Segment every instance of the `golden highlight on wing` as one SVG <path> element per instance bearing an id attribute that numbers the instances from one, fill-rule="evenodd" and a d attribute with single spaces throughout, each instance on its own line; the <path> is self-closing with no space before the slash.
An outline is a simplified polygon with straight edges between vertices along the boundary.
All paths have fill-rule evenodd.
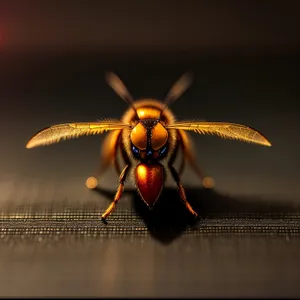
<path id="1" fill-rule="evenodd" d="M 182 122 L 177 122 L 167 127 L 169 129 L 179 129 L 193 131 L 200 134 L 210 134 L 217 135 L 223 138 L 240 140 L 247 142 L 254 143 L 266 146 L 271 146 L 271 144 L 266 137 L 265 137 L 257 130 L 253 128 L 246 126 L 238 124 L 221 122 L 198 122 L 193 121 L 189 122 L 186 121 Z"/>
<path id="2" fill-rule="evenodd" d="M 66 139 L 73 139 L 77 138 L 81 136 L 85 136 L 101 134 L 106 131 L 122 129 L 129 126 L 118 120 L 104 120 L 106 121 L 93 122 L 71 123 L 61 124 L 48 127 L 36 133 L 27 143 L 26 148 L 32 148 L 40 146 L 54 144 Z"/>

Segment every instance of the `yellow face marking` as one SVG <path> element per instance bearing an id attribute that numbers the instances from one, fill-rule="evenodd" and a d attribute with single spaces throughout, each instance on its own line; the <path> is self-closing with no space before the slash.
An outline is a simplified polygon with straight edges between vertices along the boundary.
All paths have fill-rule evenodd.
<path id="1" fill-rule="evenodd" d="M 153 149 L 153 150 L 157 150 L 164 146 L 166 143 L 168 139 L 168 133 L 166 129 L 161 123 L 157 123 L 153 129 L 152 131 L 151 140 L 151 145 Z"/>
<path id="2" fill-rule="evenodd" d="M 140 123 L 138 123 L 132 130 L 130 136 L 130 138 L 132 142 L 135 146 L 141 150 L 145 150 L 147 146 L 147 132 L 145 127 Z"/>

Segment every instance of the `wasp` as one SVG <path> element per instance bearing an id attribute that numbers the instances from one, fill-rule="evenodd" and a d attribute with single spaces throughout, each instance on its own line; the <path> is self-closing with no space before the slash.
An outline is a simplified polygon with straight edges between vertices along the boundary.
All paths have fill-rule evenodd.
<path id="1" fill-rule="evenodd" d="M 151 210 L 160 196 L 168 173 L 176 183 L 180 197 L 189 212 L 197 218 L 197 214 L 188 202 L 185 191 L 180 179 L 186 162 L 188 162 L 201 181 L 204 188 L 213 188 L 215 182 L 211 177 L 205 176 L 196 161 L 196 157 L 189 131 L 200 134 L 211 134 L 224 138 L 259 144 L 265 146 L 272 146 L 265 136 L 256 129 L 243 125 L 225 122 L 187 121 L 178 121 L 169 108 L 170 104 L 181 96 L 191 85 L 192 77 L 191 73 L 185 73 L 173 84 L 163 102 L 155 99 L 140 99 L 135 101 L 122 81 L 114 72 L 107 72 L 106 77 L 107 84 L 130 106 L 120 120 L 108 119 L 92 122 L 65 123 L 45 128 L 38 132 L 28 141 L 26 148 L 30 148 L 57 143 L 62 140 L 78 138 L 82 136 L 99 135 L 108 131 L 102 146 L 100 163 L 94 175 L 86 179 L 86 186 L 91 189 L 95 189 L 98 185 L 100 176 L 113 164 L 119 176 L 119 184 L 113 200 L 102 216 L 102 220 L 106 223 L 106 218 L 111 214 L 122 195 L 126 179 L 131 171 L 133 181 L 142 199 Z M 181 152 L 181 163 L 178 171 L 174 168 L 174 162 L 179 152 Z M 126 166 L 121 170 L 118 158 L 119 150 Z"/>

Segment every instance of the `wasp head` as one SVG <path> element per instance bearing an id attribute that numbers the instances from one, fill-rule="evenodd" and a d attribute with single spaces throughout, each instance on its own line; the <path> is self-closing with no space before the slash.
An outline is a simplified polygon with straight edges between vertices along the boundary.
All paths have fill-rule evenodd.
<path id="1" fill-rule="evenodd" d="M 141 109 L 137 111 L 138 115 L 140 119 L 139 120 L 132 129 L 130 136 L 132 148 L 132 152 L 135 158 L 145 161 L 152 161 L 159 160 L 165 157 L 167 153 L 168 147 L 167 143 L 169 134 L 163 123 L 160 119 L 158 110 L 154 110 L 149 108 L 150 109 Z"/>

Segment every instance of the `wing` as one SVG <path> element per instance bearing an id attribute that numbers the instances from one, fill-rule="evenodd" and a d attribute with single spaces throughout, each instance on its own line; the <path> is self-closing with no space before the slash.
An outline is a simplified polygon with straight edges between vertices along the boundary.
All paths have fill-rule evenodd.
<path id="1" fill-rule="evenodd" d="M 72 123 L 61 124 L 48 127 L 36 133 L 27 143 L 26 148 L 33 148 L 39 146 L 48 145 L 52 144 L 57 143 L 62 140 L 69 139 L 74 139 L 83 136 L 96 135 L 101 134 L 106 131 L 122 129 L 129 126 L 118 120 L 106 120 L 104 121 L 94 122 Z"/>
<path id="2" fill-rule="evenodd" d="M 168 129 L 180 129 L 184 130 L 193 131 L 200 134 L 210 134 L 217 135 L 223 138 L 240 140 L 247 142 L 254 143 L 266 146 L 271 146 L 271 143 L 257 130 L 250 127 L 238 124 L 221 122 L 209 122 L 193 121 L 189 122 L 183 121 L 185 122 L 177 122 L 171 125 L 167 126 Z"/>

